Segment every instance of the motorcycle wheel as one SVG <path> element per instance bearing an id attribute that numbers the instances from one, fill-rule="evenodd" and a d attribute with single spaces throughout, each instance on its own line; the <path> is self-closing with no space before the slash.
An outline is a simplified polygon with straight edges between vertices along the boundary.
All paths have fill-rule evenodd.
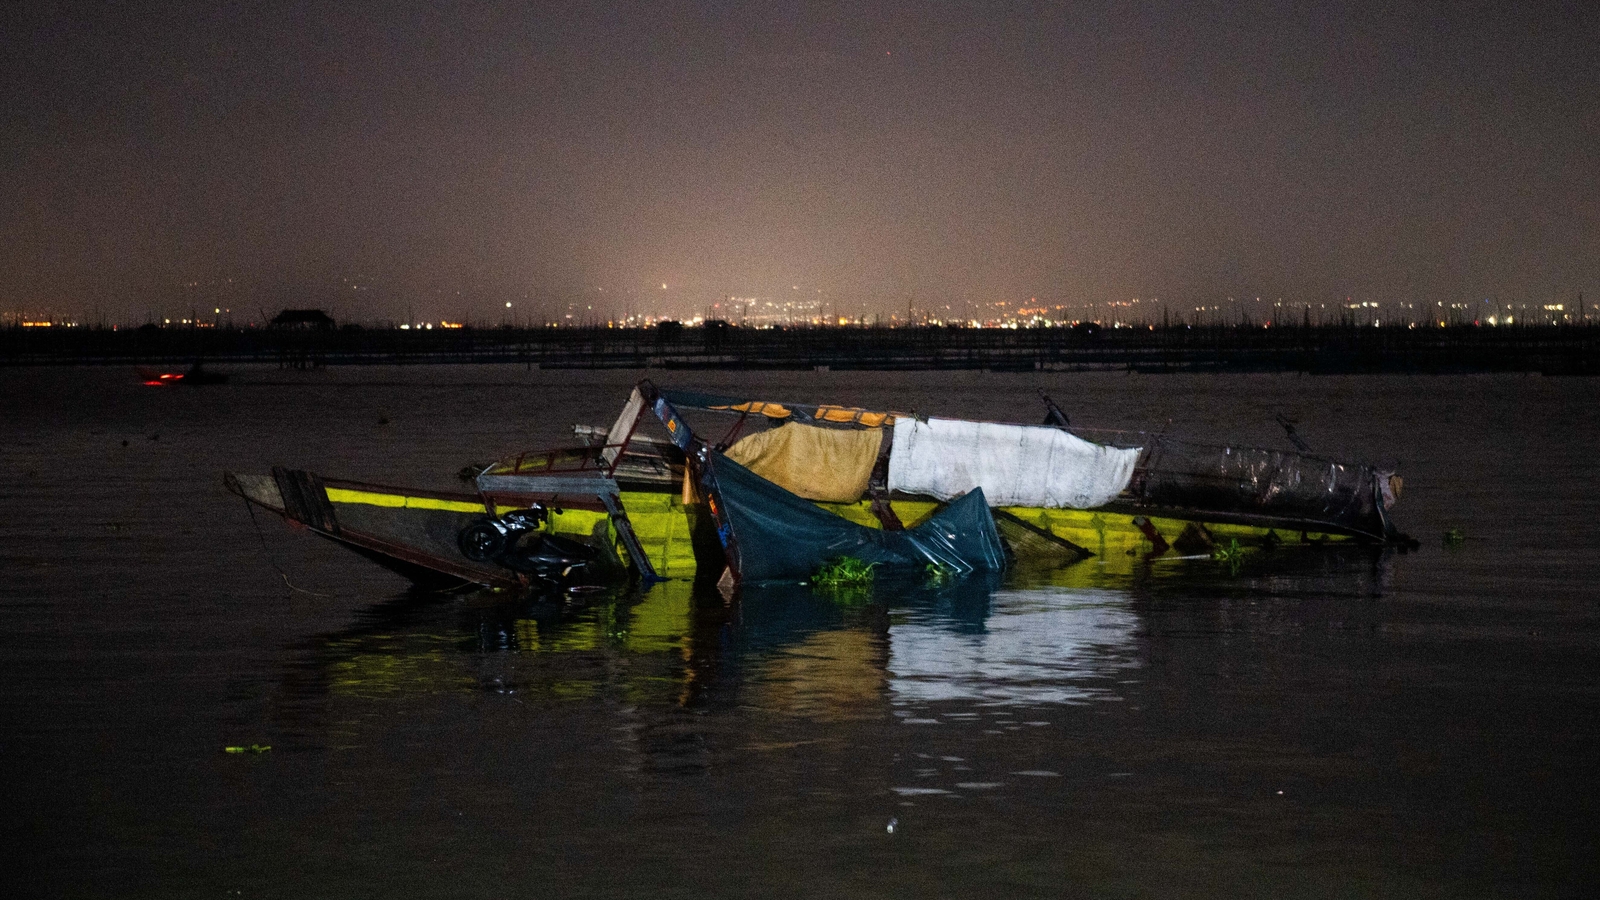
<path id="1" fill-rule="evenodd" d="M 481 562 L 491 561 L 497 557 L 504 548 L 505 538 L 501 531 L 489 522 L 480 522 L 469 526 L 461 531 L 458 536 L 458 545 L 462 553 L 470 560 Z"/>

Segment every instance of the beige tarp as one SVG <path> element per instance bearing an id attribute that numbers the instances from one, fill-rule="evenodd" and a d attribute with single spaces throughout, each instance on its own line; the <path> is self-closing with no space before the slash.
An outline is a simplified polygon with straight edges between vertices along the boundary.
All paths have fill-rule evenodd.
<path id="1" fill-rule="evenodd" d="M 793 423 L 749 436 L 738 441 L 726 451 L 726 456 L 760 476 L 804 498 L 827 502 L 854 502 L 865 492 L 883 441 L 882 429 L 851 430 L 835 429 Z"/>

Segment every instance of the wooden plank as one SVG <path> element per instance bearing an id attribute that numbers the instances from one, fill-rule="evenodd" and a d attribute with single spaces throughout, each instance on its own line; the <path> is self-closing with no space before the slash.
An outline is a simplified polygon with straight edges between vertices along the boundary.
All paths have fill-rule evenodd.
<path id="1" fill-rule="evenodd" d="M 334 535 L 339 535 L 339 524 L 321 479 L 316 474 L 300 470 L 291 470 L 275 466 L 271 472 L 283 501 L 285 514 L 296 521 L 318 530 Z"/>

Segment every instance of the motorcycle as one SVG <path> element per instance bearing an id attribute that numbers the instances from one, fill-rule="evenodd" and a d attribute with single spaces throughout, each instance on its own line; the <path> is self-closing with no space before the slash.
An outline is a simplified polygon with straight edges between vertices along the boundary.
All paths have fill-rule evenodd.
<path id="1" fill-rule="evenodd" d="M 458 536 L 458 546 L 465 557 L 476 562 L 491 562 L 549 583 L 562 584 L 578 581 L 597 555 L 591 546 L 543 530 L 549 519 L 549 510 L 541 503 L 529 508 L 509 511 L 497 517 L 484 517 L 463 528 Z"/>

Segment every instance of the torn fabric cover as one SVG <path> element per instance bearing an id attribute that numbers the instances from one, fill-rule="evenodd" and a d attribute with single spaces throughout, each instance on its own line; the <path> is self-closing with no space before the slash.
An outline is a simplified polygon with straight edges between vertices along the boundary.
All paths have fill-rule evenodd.
<path id="1" fill-rule="evenodd" d="M 935 418 L 924 421 L 897 419 L 889 458 L 889 490 L 947 499 L 981 487 L 991 506 L 1092 509 L 1108 503 L 1128 486 L 1140 454 L 1139 448 L 1123 449 L 1092 443 L 1055 427 L 1010 425 Z"/>
<path id="2" fill-rule="evenodd" d="M 888 568 L 922 569 L 932 562 L 963 574 L 975 571 L 998 571 L 1005 566 L 1005 552 L 981 490 L 976 490 L 944 508 L 915 528 L 896 532 L 877 530 L 850 522 L 762 478 L 724 455 L 711 454 L 708 459 L 718 503 L 719 527 L 727 529 L 731 541 L 730 560 L 741 580 L 750 583 L 783 579 L 802 580 L 810 577 L 824 564 L 847 556 Z"/>
<path id="3" fill-rule="evenodd" d="M 786 426 L 747 436 L 726 450 L 726 456 L 758 475 L 803 498 L 824 502 L 855 502 L 865 493 L 882 444 L 883 434 L 880 429 L 849 430 L 792 423 Z"/>

